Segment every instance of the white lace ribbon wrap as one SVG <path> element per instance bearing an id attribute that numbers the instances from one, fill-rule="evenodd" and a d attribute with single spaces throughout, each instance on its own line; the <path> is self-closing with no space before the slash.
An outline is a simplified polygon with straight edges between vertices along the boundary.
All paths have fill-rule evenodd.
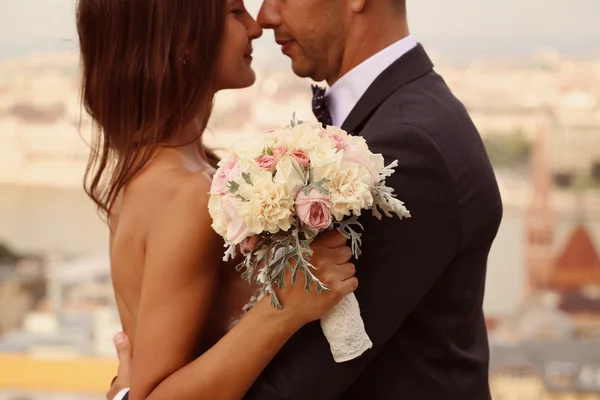
<path id="1" fill-rule="evenodd" d="M 352 360 L 360 356 L 367 350 L 372 348 L 373 344 L 366 332 L 363 320 L 360 314 L 360 309 L 359 304 L 354 293 L 350 293 L 343 298 L 328 314 L 321 319 L 321 325 L 323 332 L 327 339 L 335 362 L 340 363 Z"/>

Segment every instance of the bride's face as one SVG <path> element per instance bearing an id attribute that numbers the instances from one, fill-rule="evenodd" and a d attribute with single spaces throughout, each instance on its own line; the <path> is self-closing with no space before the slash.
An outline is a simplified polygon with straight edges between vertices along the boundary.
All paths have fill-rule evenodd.
<path id="1" fill-rule="evenodd" d="M 227 3 L 225 30 L 222 50 L 218 64 L 217 86 L 219 90 L 226 89 L 234 89 L 247 87 L 253 84 L 255 80 L 255 74 L 251 67 L 252 59 L 252 41 L 262 35 L 262 29 L 258 23 L 250 16 L 245 7 L 242 0 L 228 0 Z"/>

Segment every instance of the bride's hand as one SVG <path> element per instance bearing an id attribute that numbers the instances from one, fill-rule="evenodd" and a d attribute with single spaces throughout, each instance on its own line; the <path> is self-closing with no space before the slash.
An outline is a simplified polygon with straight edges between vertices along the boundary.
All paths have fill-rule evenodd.
<path id="1" fill-rule="evenodd" d="M 312 283 L 310 293 L 305 292 L 305 277 L 303 271 L 299 272 L 295 285 L 291 285 L 291 278 L 289 270 L 285 278 L 286 286 L 281 289 L 276 289 L 276 293 L 285 311 L 292 314 L 302 323 L 307 323 L 319 319 L 329 312 L 344 296 L 354 291 L 358 285 L 358 281 L 355 276 L 355 266 L 349 262 L 352 255 L 351 249 L 346 246 L 346 238 L 336 230 L 322 234 L 315 239 L 310 246 L 313 251 L 310 261 L 317 269 L 312 271 L 315 276 L 331 290 L 323 291 L 318 295 L 314 283 Z"/>

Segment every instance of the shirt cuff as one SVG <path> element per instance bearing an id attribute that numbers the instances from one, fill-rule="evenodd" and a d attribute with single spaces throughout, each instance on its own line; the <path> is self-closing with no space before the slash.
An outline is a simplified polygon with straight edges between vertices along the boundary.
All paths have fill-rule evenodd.
<path id="1" fill-rule="evenodd" d="M 117 395 L 112 399 L 115 400 L 124 400 L 128 399 L 128 396 L 129 388 L 125 388 L 121 390 L 117 393 Z"/>

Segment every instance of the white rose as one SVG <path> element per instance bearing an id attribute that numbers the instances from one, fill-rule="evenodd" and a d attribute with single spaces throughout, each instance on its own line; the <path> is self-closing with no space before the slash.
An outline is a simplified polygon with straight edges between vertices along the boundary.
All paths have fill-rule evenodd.
<path id="1" fill-rule="evenodd" d="M 275 133 L 271 134 L 263 133 L 264 134 L 255 135 L 237 142 L 233 146 L 231 152 L 235 157 L 250 159 L 255 159 L 260 156 L 265 148 L 273 145 L 277 138 Z"/>
<path id="2" fill-rule="evenodd" d="M 326 132 L 330 134 L 336 134 L 344 137 L 349 136 L 347 132 L 338 127 L 334 126 L 327 126 L 325 129 Z"/>
<path id="3" fill-rule="evenodd" d="M 325 146 L 317 146 L 313 152 L 309 156 L 311 165 L 313 169 L 313 181 L 317 182 L 325 178 L 329 179 L 333 172 L 340 169 L 342 165 L 343 156 L 343 152 L 337 152 L 336 148 L 329 148 Z"/>
<path id="4" fill-rule="evenodd" d="M 346 140 L 347 140 L 347 142 L 355 145 L 359 147 L 364 150 L 368 151 L 370 154 L 370 151 L 367 144 L 365 139 L 361 136 L 348 136 Z"/>
<path id="5" fill-rule="evenodd" d="M 369 208 L 373 205 L 373 198 L 371 194 L 371 177 L 369 171 L 362 164 L 348 163 L 344 163 L 340 169 L 334 170 L 330 177 L 331 181 L 328 185 L 329 193 L 332 204 L 331 211 L 336 220 L 341 221 L 345 216 L 356 215 L 361 215 L 361 210 Z"/>
<path id="6" fill-rule="evenodd" d="M 331 140 L 323 140 L 319 143 L 318 143 L 310 153 L 308 153 L 310 160 L 311 166 L 316 167 L 320 167 L 332 163 L 336 158 L 337 149 Z"/>
<path id="7" fill-rule="evenodd" d="M 210 214 L 213 220 L 212 228 L 228 242 L 234 244 L 239 244 L 251 234 L 245 223 L 243 216 L 247 213 L 246 208 L 246 204 L 232 194 L 228 194 L 224 196 L 211 196 L 208 205 Z"/>
<path id="8" fill-rule="evenodd" d="M 367 147 L 358 142 L 353 141 L 347 144 L 342 151 L 343 153 L 343 161 L 346 163 L 355 163 L 363 165 L 368 170 L 371 177 L 371 182 L 373 185 L 379 183 L 380 179 L 379 171 L 383 168 L 383 157 L 380 155 L 377 156 L 370 152 Z"/>
<path id="9" fill-rule="evenodd" d="M 277 164 L 274 178 L 273 178 L 276 183 L 283 186 L 290 198 L 294 199 L 299 191 L 307 185 L 307 173 L 305 169 L 301 167 L 293 157 L 285 154 Z"/>
<path id="10" fill-rule="evenodd" d="M 246 174 L 250 174 L 248 175 L 253 176 L 262 172 L 265 172 L 260 168 L 258 167 L 256 163 L 255 158 L 244 158 L 240 160 L 241 173 Z M 260 154 L 256 156 L 257 158 Z"/>
<path id="11" fill-rule="evenodd" d="M 281 230 L 286 231 L 291 227 L 292 221 L 292 211 L 293 203 L 291 198 L 288 194 L 284 185 L 273 182 L 271 172 L 262 172 L 253 176 L 253 184 L 240 188 L 241 197 L 249 201 L 243 202 L 244 208 L 243 216 L 247 227 L 253 234 L 260 234 L 265 231 L 272 233 L 276 233 Z"/>

